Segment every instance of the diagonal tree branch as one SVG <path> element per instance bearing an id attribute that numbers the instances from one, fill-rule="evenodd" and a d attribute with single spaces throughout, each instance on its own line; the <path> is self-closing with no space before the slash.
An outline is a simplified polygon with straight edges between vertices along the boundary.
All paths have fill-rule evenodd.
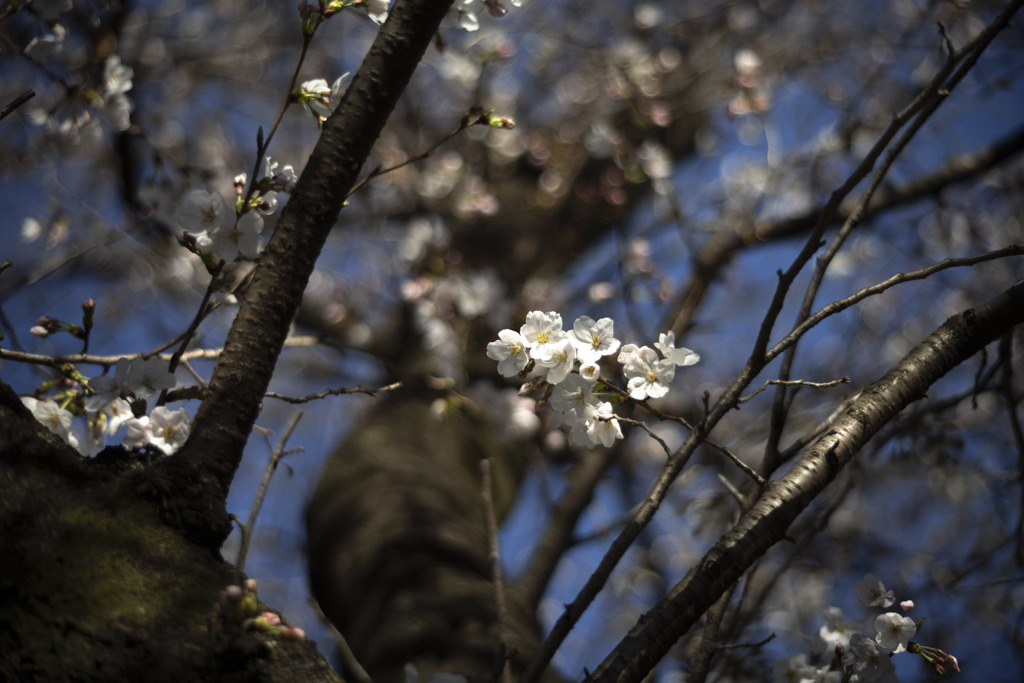
<path id="1" fill-rule="evenodd" d="M 911 403 L 920 399 L 935 381 L 1024 320 L 1024 280 L 990 301 L 951 317 L 879 380 L 864 390 L 852 405 L 834 419 L 829 430 L 781 479 L 771 482 L 758 500 L 700 561 L 654 608 L 645 614 L 587 681 L 641 681 L 673 646 L 744 572 L 777 541 L 781 540 L 800 512 L 807 507 L 880 429 Z"/>
<path id="2" fill-rule="evenodd" d="M 348 194 L 379 135 L 451 3 L 451 0 L 399 0 L 379 33 L 337 110 L 324 124 L 322 134 L 262 256 L 243 299 L 210 383 L 210 394 L 197 411 L 190 440 L 167 465 L 176 472 L 175 483 L 188 485 L 194 490 L 193 509 L 168 511 L 172 521 L 193 532 L 193 540 L 217 548 L 231 528 L 222 507 L 281 350 L 317 259 Z"/>

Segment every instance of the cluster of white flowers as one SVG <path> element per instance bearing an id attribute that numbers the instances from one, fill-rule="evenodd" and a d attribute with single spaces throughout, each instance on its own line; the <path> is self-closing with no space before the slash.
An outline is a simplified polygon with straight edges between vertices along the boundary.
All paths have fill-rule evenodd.
<path id="1" fill-rule="evenodd" d="M 150 415 L 131 419 L 126 422 L 126 436 L 122 442 L 123 447 L 131 449 L 151 446 L 161 451 L 166 455 L 172 455 L 187 439 L 190 432 L 190 419 L 185 407 L 173 411 L 163 406 L 157 406 Z"/>
<path id="2" fill-rule="evenodd" d="M 196 189 L 187 193 L 175 212 L 175 218 L 188 234 L 196 238 L 196 247 L 199 252 L 214 255 L 229 262 L 236 260 L 240 256 L 247 259 L 255 259 L 262 247 L 263 218 L 257 213 L 250 211 L 238 216 L 230 208 L 220 193 Z"/>
<path id="3" fill-rule="evenodd" d="M 636 400 L 661 397 L 667 394 L 677 366 L 691 365 L 699 361 L 699 355 L 688 349 L 675 347 L 674 332 L 662 333 L 655 345 L 662 354 L 660 360 L 655 349 L 628 344 L 623 346 L 614 336 L 614 323 L 611 318 L 593 319 L 587 316 L 577 317 L 570 331 L 563 331 L 561 315 L 555 312 L 532 311 L 528 314 L 525 323 L 518 332 L 508 329 L 499 332 L 498 339 L 487 344 L 487 356 L 498 362 L 498 373 L 505 377 L 526 376 L 535 372 L 550 385 L 550 405 L 556 412 L 555 423 L 569 425 L 573 442 L 585 446 L 610 445 L 623 435 L 611 403 L 595 397 L 592 385 L 599 379 L 601 360 L 619 350 L 618 362 L 623 365 L 629 395 Z"/>
<path id="4" fill-rule="evenodd" d="M 119 55 L 113 54 L 105 59 L 101 86 L 91 88 L 82 88 L 77 90 L 70 107 L 71 115 L 62 121 L 55 117 L 53 109 L 39 107 L 28 110 L 28 118 L 33 124 L 44 127 L 52 134 L 59 135 L 73 142 L 96 141 L 101 138 L 101 130 L 90 112 L 99 112 L 114 131 L 122 132 L 131 127 L 130 115 L 135 107 L 126 93 L 132 89 L 133 69 L 122 64 Z M 44 44 L 50 49 L 57 49 L 66 37 L 66 30 L 56 30 L 43 44 L 30 45 L 27 49 L 40 50 Z"/>
<path id="5" fill-rule="evenodd" d="M 297 181 L 297 174 L 290 165 L 278 171 L 279 164 L 267 156 L 264 162 L 263 176 L 256 184 L 255 191 L 246 203 L 242 196 L 248 178 L 244 173 L 235 177 L 236 209 L 232 209 L 220 193 L 197 189 L 187 192 L 174 211 L 174 219 L 194 241 L 194 251 L 211 257 L 215 262 L 222 259 L 229 263 L 241 259 L 252 260 L 258 257 L 263 247 L 262 233 L 264 228 L 263 216 L 272 214 L 278 207 L 277 193 L 291 193 Z"/>
<path id="6" fill-rule="evenodd" d="M 121 358 L 115 365 L 113 376 L 101 376 L 89 380 L 89 386 L 95 393 L 86 403 L 86 410 L 91 413 L 104 412 L 107 416 L 103 429 L 105 434 L 113 436 L 123 424 L 127 434 L 122 443 L 126 448 L 137 448 L 150 445 L 170 456 L 183 444 L 189 433 L 190 418 L 184 408 L 172 411 L 163 406 L 156 407 L 149 416 L 134 417 L 129 400 L 145 400 L 163 391 L 172 389 L 178 384 L 173 373 L 169 372 L 167 362 L 156 356 L 145 360 Z"/>
<path id="7" fill-rule="evenodd" d="M 116 434 L 122 426 L 126 428 L 126 436 L 122 443 L 126 448 L 153 447 L 168 455 L 174 453 L 189 436 L 190 417 L 184 408 L 172 411 L 162 406 L 155 407 L 150 415 L 134 416 L 133 403 L 142 411 L 145 407 L 144 401 L 162 391 L 175 388 L 177 382 L 164 360 L 154 357 L 145 360 L 122 358 L 116 363 L 113 374 L 92 378 L 87 382 L 92 394 L 84 403 L 89 425 L 74 422 L 74 414 L 55 399 L 40 400 L 33 397 L 22 397 L 22 402 L 39 421 L 55 434 L 84 455 L 94 455 L 103 447 L 105 438 Z"/>
<path id="8" fill-rule="evenodd" d="M 116 399 L 147 399 L 162 391 L 174 388 L 177 384 L 173 374 L 169 372 L 167 362 L 155 356 L 145 360 L 122 358 L 115 364 L 113 376 L 108 375 L 92 378 L 88 384 L 95 394 L 86 402 L 86 410 L 92 412 L 100 411 Z"/>
<path id="9" fill-rule="evenodd" d="M 836 670 L 827 662 L 822 666 L 816 666 L 808 662 L 806 655 L 802 654 L 776 661 L 774 665 L 774 680 L 778 683 L 838 683 L 848 681 L 854 683 L 895 683 L 897 679 L 891 655 L 909 651 L 922 656 L 939 675 L 949 671 L 959 671 L 957 658 L 938 649 L 910 642 L 920 625 L 904 614 L 889 611 L 870 617 L 862 624 L 845 621 L 840 608 L 830 607 L 825 612 L 825 624 L 819 629 L 819 636 L 824 644 L 824 658 L 837 660 L 840 670 Z M 886 589 L 883 582 L 871 572 L 855 584 L 855 591 L 862 606 L 886 609 L 895 603 L 894 591 Z M 914 608 L 913 600 L 899 602 L 904 613 Z M 875 634 L 874 638 L 864 635 L 862 631 Z"/>

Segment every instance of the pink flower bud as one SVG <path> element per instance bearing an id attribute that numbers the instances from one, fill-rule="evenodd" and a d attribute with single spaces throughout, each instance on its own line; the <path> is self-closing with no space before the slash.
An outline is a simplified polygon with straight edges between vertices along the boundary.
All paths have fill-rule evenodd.
<path id="1" fill-rule="evenodd" d="M 915 605 L 912 600 L 907 600 L 900 602 L 900 606 L 903 611 L 908 612 L 913 609 Z"/>
<path id="2" fill-rule="evenodd" d="M 281 620 L 279 615 L 273 612 L 265 611 L 259 615 L 259 618 L 266 622 L 268 624 L 277 626 L 281 624 Z"/>

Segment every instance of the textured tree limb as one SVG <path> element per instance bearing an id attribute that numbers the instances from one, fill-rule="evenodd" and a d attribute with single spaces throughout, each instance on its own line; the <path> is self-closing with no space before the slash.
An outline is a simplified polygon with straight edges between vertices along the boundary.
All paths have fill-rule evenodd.
<path id="1" fill-rule="evenodd" d="M 196 414 L 191 439 L 168 464 L 194 490 L 194 508 L 169 511 L 169 519 L 190 531 L 194 540 L 216 549 L 230 530 L 230 523 L 222 510 L 226 496 L 289 329 L 297 311 L 315 262 L 361 169 L 388 118 L 449 7 L 452 0 L 399 0 L 376 38 L 337 110 L 324 124 L 322 134 L 256 268 L 225 343 L 225 349 L 211 377 L 210 394 Z"/>
<path id="2" fill-rule="evenodd" d="M 830 429 L 781 479 L 772 482 L 757 501 L 686 576 L 655 607 L 644 615 L 587 681 L 641 681 L 673 645 L 756 560 L 783 536 L 801 511 L 808 506 L 879 430 L 911 403 L 923 397 L 932 383 L 1024 320 L 1024 280 L 984 304 L 951 317 L 884 376 L 861 393 L 860 398 L 834 420 Z"/>

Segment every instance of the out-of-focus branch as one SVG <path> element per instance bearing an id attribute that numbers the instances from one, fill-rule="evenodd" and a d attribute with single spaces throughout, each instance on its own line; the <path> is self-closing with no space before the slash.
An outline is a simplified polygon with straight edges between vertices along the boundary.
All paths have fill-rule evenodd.
<path id="1" fill-rule="evenodd" d="M 0 120 L 4 119 L 18 108 L 23 105 L 36 95 L 33 90 L 27 90 L 26 92 L 19 96 L 3 107 L 0 111 Z"/>
<path id="2" fill-rule="evenodd" d="M 673 329 L 678 339 L 692 326 L 696 315 L 712 283 L 716 281 L 720 273 L 740 250 L 804 234 L 813 228 L 818 221 L 822 209 L 817 209 L 802 216 L 777 221 L 756 223 L 749 231 L 743 233 L 720 231 L 715 233 L 704 243 L 694 259 L 691 273 L 665 322 L 664 329 Z M 862 220 L 868 220 L 895 208 L 936 195 L 949 186 L 971 180 L 1019 154 L 1024 147 L 1024 126 L 985 149 L 953 158 L 940 170 L 922 176 L 899 187 L 886 187 L 879 191 L 864 212 Z M 839 224 L 848 218 L 853 209 L 844 206 L 835 215 L 832 224 Z"/>
<path id="3" fill-rule="evenodd" d="M 93 365 L 108 368 L 113 366 L 124 357 L 130 360 L 138 358 L 147 359 L 158 355 L 165 360 L 170 360 L 171 355 L 162 352 L 176 344 L 181 337 L 148 352 L 104 356 L 88 354 L 52 355 L 30 353 L 0 348 L 0 358 L 29 364 L 49 366 L 56 368 L 68 363 L 76 365 Z M 193 349 L 182 354 L 180 360 L 206 359 L 211 360 L 218 359 L 223 352 L 222 347 L 210 349 Z M 313 336 L 295 336 L 286 339 L 283 346 L 311 346 L 321 342 L 320 338 Z"/>

